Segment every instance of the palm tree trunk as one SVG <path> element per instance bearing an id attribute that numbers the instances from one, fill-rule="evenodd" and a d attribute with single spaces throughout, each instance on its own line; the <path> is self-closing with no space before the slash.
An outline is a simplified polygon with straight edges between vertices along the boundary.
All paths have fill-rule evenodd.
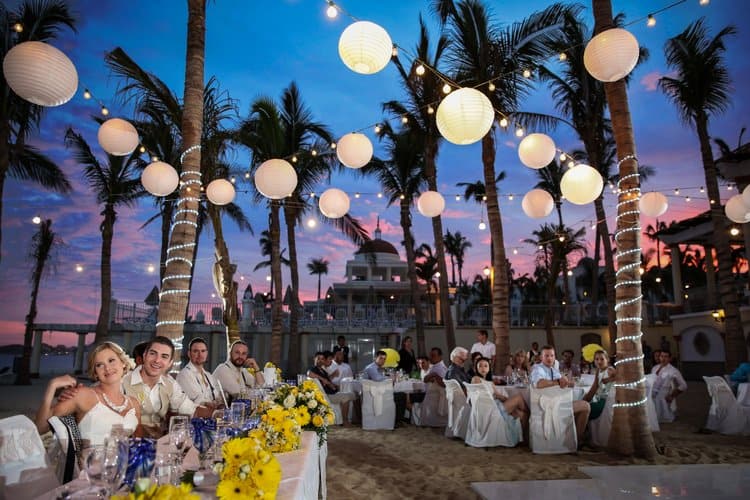
<path id="1" fill-rule="evenodd" d="M 321 285 L 322 273 L 318 272 L 320 273 L 317 273 L 318 277 L 317 292 L 317 300 L 318 304 L 320 302 L 321 294 Z"/>
<path id="2" fill-rule="evenodd" d="M 15 385 L 31 385 L 30 374 L 30 364 L 32 349 L 33 331 L 33 327 L 37 313 L 37 300 L 40 283 L 46 260 L 41 258 L 36 261 L 33 275 L 30 307 L 26 319 L 22 359 L 21 363 L 20 370 L 15 381 Z M 42 224 L 50 222 L 49 219 Z"/>
<path id="3" fill-rule="evenodd" d="M 208 203 L 208 212 L 215 235 L 214 242 L 215 261 L 213 267 L 214 287 L 222 300 L 223 310 L 223 320 L 226 330 L 227 347 L 240 338 L 238 303 L 237 290 L 239 285 L 233 279 L 237 266 L 231 263 L 229 252 L 223 234 L 223 229 L 220 210 L 215 205 Z"/>
<path id="4" fill-rule="evenodd" d="M 604 271 L 608 324 L 610 339 L 616 338 L 617 332 L 615 306 L 616 301 L 615 290 L 615 285 L 616 279 L 615 275 L 612 245 L 609 234 L 608 226 L 601 196 L 595 204 L 595 208 L 598 220 L 597 227 L 601 240 L 605 263 L 605 267 Z"/>
<path id="5" fill-rule="evenodd" d="M 598 325 L 599 282 L 598 280 L 599 276 L 599 264 L 601 257 L 601 250 L 600 229 L 598 221 L 595 226 L 595 241 L 594 262 L 594 266 L 592 278 L 591 295 L 591 316 L 590 318 L 592 325 Z M 595 201 L 595 210 L 597 214 L 597 219 L 600 220 L 598 215 L 600 207 L 597 205 L 602 203 L 602 197 L 600 196 Z"/>
<path id="6" fill-rule="evenodd" d="M 100 270 L 101 300 L 99 315 L 97 320 L 95 340 L 96 344 L 100 343 L 107 339 L 110 325 L 110 314 L 112 293 L 111 270 L 111 254 L 112 244 L 116 214 L 111 204 L 106 204 L 104 212 L 104 220 L 101 227 L 102 235 L 101 262 Z"/>
<path id="7" fill-rule="evenodd" d="M 457 285 L 455 278 L 456 271 L 455 260 L 454 262 L 454 257 L 451 253 L 449 256 L 450 257 L 451 267 L 451 281 L 453 286 L 456 287 Z"/>
<path id="8" fill-rule="evenodd" d="M 270 355 L 270 361 L 277 366 L 280 366 L 281 360 L 282 334 L 283 321 L 282 314 L 282 304 L 283 296 L 280 247 L 280 219 L 279 215 L 280 207 L 280 202 L 277 200 L 272 200 L 269 228 L 271 243 L 271 268 L 272 284 L 275 285 L 276 293 L 273 298 L 272 307 L 272 329 Z"/>
<path id="9" fill-rule="evenodd" d="M 497 195 L 495 170 L 494 166 L 496 154 L 493 132 L 492 130 L 482 138 L 482 158 L 487 200 L 487 215 L 490 229 L 492 244 L 492 261 L 494 268 L 494 279 L 492 285 L 492 327 L 496 349 L 495 373 L 500 373 L 504 368 L 503 364 L 510 358 L 509 332 L 510 328 L 508 279 L 502 222 Z"/>
<path id="10" fill-rule="evenodd" d="M 713 226 L 713 239 L 716 250 L 718 263 L 719 293 L 725 316 L 726 372 L 730 373 L 736 369 L 739 364 L 748 360 L 748 350 L 749 344 L 744 335 L 740 317 L 736 287 L 733 279 L 731 250 L 727 233 L 725 216 L 723 208 L 719 202 L 720 198 L 716 168 L 711 149 L 707 117 L 701 116 L 696 118 L 696 127 L 699 139 L 709 200 L 717 200 L 711 206 L 711 215 Z M 706 252 L 706 258 L 711 258 L 710 252 Z"/>
<path id="11" fill-rule="evenodd" d="M 563 297 L 566 304 L 571 304 L 568 278 L 567 274 L 568 266 L 567 255 L 561 255 L 560 273 L 562 277 L 563 293 Z M 555 203 L 556 210 L 558 215 L 559 229 L 562 233 L 564 230 L 561 207 L 563 202 L 557 200 Z"/>
<path id="12" fill-rule="evenodd" d="M 455 336 L 455 330 L 448 295 L 448 279 L 447 268 L 445 260 L 445 250 L 443 241 L 442 216 L 432 217 L 433 236 L 435 247 L 435 254 L 440 274 L 438 281 L 442 317 L 446 335 L 446 340 L 449 350 L 456 346 Z M 435 161 L 437 153 L 437 141 L 433 138 L 428 138 L 425 142 L 424 173 L 427 180 L 428 188 L 434 191 L 438 191 L 437 181 L 437 177 Z"/>
<path id="13" fill-rule="evenodd" d="M 560 264 L 561 260 L 557 258 L 554 251 L 552 257 L 551 255 L 550 277 L 546 287 L 547 299 L 548 306 L 545 312 L 544 323 L 547 345 L 554 347 L 555 345 L 553 326 L 553 321 L 555 312 L 558 308 L 555 291 L 556 289 L 556 279 L 560 272 L 561 265 Z"/>
<path id="14" fill-rule="evenodd" d="M 291 288 L 290 321 L 289 324 L 289 340 L 288 371 L 293 374 L 300 373 L 300 347 L 298 326 L 300 313 L 299 302 L 299 278 L 298 261 L 296 249 L 296 238 L 294 233 L 296 226 L 296 209 L 291 209 L 285 206 L 284 211 L 287 233 L 287 240 L 289 251 L 289 261 Z"/>
<path id="15" fill-rule="evenodd" d="M 416 274 L 414 243 L 414 239 L 411 230 L 410 200 L 404 199 L 400 203 L 400 221 L 404 237 L 407 265 L 407 274 L 410 284 L 411 299 L 414 308 L 417 345 L 417 351 L 423 355 L 427 353 L 425 344 L 424 323 L 421 295 L 419 289 L 419 285 Z"/>
<path id="16" fill-rule="evenodd" d="M 4 190 L 4 184 L 10 165 L 10 150 L 9 152 L 10 144 L 10 128 L 8 118 L 4 116 L 0 118 L 0 260 L 2 257 L 2 221 Z"/>
<path id="17" fill-rule="evenodd" d="M 638 191 L 640 187 L 636 151 L 625 81 L 621 79 L 617 82 L 603 83 L 609 107 L 619 162 L 620 187 L 617 224 L 618 267 L 616 297 L 618 304 L 616 319 L 641 318 L 641 290 L 639 270 L 640 262 L 640 252 L 633 251 L 640 248 L 639 219 L 625 215 L 628 210 L 638 210 Z M 638 382 L 634 388 L 616 387 L 616 402 L 621 403 L 637 403 L 631 406 L 615 407 L 609 442 L 609 448 L 618 453 L 629 456 L 633 455 L 651 460 L 655 457 L 656 453 L 653 437 L 648 426 L 645 405 L 637 402 L 645 401 L 645 382 Z M 624 362 L 618 365 L 616 379 L 617 385 L 642 381 L 644 373 L 642 358 L 640 321 L 625 320 L 617 323 L 617 359 L 635 358 L 642 360 L 637 362 Z M 613 27 L 611 0 L 593 0 L 593 9 L 595 21 L 595 34 Z"/>
<path id="18" fill-rule="evenodd" d="M 183 152 L 191 147 L 201 144 L 203 107 L 205 43 L 205 22 L 206 0 L 188 0 L 187 45 L 183 112 L 181 128 L 183 140 Z M 165 276 L 193 276 L 193 252 L 197 239 L 197 214 L 200 200 L 195 196 L 201 177 L 201 150 L 196 148 L 182 159 L 182 184 L 177 205 L 178 210 L 183 210 L 174 221 L 169 243 L 171 250 L 165 272 Z M 179 361 L 181 356 L 184 323 L 189 299 L 189 278 L 170 278 L 165 282 L 161 292 L 156 334 L 168 337 L 174 342 L 176 351 L 173 359 Z"/>
<path id="19" fill-rule="evenodd" d="M 159 269 L 159 286 L 160 290 L 165 275 L 166 267 L 167 251 L 169 244 L 170 232 L 170 228 L 173 212 L 172 205 L 168 204 L 170 208 L 166 208 L 162 213 L 161 220 L 161 247 Z"/>

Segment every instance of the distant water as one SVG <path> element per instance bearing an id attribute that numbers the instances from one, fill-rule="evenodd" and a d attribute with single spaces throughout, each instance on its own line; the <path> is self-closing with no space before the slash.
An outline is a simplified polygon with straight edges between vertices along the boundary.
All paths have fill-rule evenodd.
<path id="1" fill-rule="evenodd" d="M 53 355 L 42 355 L 40 362 L 40 375 L 52 375 L 70 373 L 72 374 L 74 370 L 75 354 L 59 355 Z M 0 354 L 0 368 L 4 367 L 8 367 L 12 368 L 15 355 L 9 354 Z M 84 365 L 84 370 L 87 368 Z"/>

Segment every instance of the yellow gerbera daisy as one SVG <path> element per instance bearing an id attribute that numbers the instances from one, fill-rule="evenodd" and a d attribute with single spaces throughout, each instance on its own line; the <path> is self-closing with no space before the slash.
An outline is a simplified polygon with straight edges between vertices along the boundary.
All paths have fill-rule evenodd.
<path id="1" fill-rule="evenodd" d="M 224 500 L 239 500 L 247 498 L 251 493 L 246 482 L 228 479 L 219 482 L 216 492 L 217 497 Z"/>

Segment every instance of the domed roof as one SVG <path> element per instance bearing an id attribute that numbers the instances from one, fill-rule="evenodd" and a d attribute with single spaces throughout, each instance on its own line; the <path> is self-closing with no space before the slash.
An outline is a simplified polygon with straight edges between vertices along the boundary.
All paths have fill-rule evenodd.
<path id="1" fill-rule="evenodd" d="M 377 253 L 385 253 L 394 254 L 397 256 L 399 255 L 397 249 L 390 243 L 381 239 L 377 238 L 366 242 L 362 245 L 360 247 L 356 254 Z"/>

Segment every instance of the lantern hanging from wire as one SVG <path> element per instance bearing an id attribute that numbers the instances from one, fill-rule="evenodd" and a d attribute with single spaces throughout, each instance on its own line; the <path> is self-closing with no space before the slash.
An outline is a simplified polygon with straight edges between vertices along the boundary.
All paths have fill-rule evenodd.
<path id="1" fill-rule="evenodd" d="M 522 209 L 527 216 L 531 218 L 540 218 L 547 217 L 552 211 L 554 207 L 554 202 L 552 197 L 548 192 L 541 189 L 531 189 L 524 197 L 522 201 Z"/>
<path id="2" fill-rule="evenodd" d="M 322 213 L 327 217 L 333 219 L 341 218 L 348 213 L 350 206 L 350 200 L 348 195 L 342 190 L 335 188 L 329 188 L 320 196 L 319 203 L 319 207 Z"/>
<path id="3" fill-rule="evenodd" d="M 271 159 L 262 163 L 255 172 L 254 179 L 257 190 L 264 196 L 270 199 L 282 199 L 292 194 L 296 188 L 298 179 L 296 172 L 290 163 L 282 159 Z"/>
<path id="4" fill-rule="evenodd" d="M 371 159 L 373 155 L 373 145 L 367 136 L 361 133 L 354 133 L 345 134 L 337 143 L 336 152 L 339 161 L 347 167 L 357 169 L 366 165 Z"/>
<path id="5" fill-rule="evenodd" d="M 386 30 L 374 23 L 367 21 L 357 21 L 348 26 L 341 34 L 338 47 L 340 57 L 346 66 L 353 71 L 362 74 L 373 74 L 382 70 L 391 59 L 393 51 L 393 44 Z"/>
<path id="6" fill-rule="evenodd" d="M 579 205 L 583 205 L 593 202 L 601 193 L 604 186 L 603 178 L 599 172 L 591 166 L 583 164 L 578 164 L 567 170 L 563 175 L 560 185 L 562 194 L 569 202 Z"/>
<path id="7" fill-rule="evenodd" d="M 139 138 L 138 133 L 134 126 L 128 121 L 118 118 L 113 118 L 103 122 L 100 126 L 97 134 L 97 138 L 100 145 L 108 154 L 115 156 L 126 156 L 132 153 L 139 144 Z"/>
<path id="8" fill-rule="evenodd" d="M 612 28 L 599 33 L 589 41 L 584 51 L 584 64 L 588 72 L 596 79 L 603 82 L 612 82 L 620 80 L 629 74 L 638 62 L 639 54 L 639 45 L 637 39 L 627 30 L 620 28 Z"/>
<path id="9" fill-rule="evenodd" d="M 658 217 L 666 212 L 668 208 L 668 201 L 665 195 L 659 192 L 653 191 L 655 192 L 649 192 L 642 195 L 639 202 L 639 207 L 642 214 L 651 217 Z"/>
<path id="10" fill-rule="evenodd" d="M 519 158 L 524 165 L 530 168 L 539 169 L 546 167 L 556 157 L 556 147 L 554 142 L 550 137 L 545 134 L 538 133 L 528 134 L 519 144 L 518 149 Z"/>
<path id="11" fill-rule="evenodd" d="M 65 54 L 56 48 L 46 43 L 37 41 L 27 41 L 16 45 L 8 51 L 3 61 L 3 73 L 8 84 L 15 93 L 23 99 L 36 105 L 52 107 L 61 105 L 67 102 L 74 96 L 78 86 L 78 76 L 75 66 Z"/>
<path id="12" fill-rule="evenodd" d="M 231 203 L 234 199 L 236 194 L 234 186 L 231 182 L 225 179 L 215 179 L 210 182 L 206 188 L 206 196 L 211 203 L 221 206 Z"/>
<path id="13" fill-rule="evenodd" d="M 439 216 L 443 211 L 445 207 L 445 201 L 443 196 L 439 193 L 435 191 L 424 191 L 417 200 L 417 206 L 418 210 L 423 216 L 431 218 Z"/>
<path id="14" fill-rule="evenodd" d="M 141 182 L 145 189 L 151 194 L 155 196 L 166 196 L 173 192 L 177 187 L 179 183 L 179 176 L 176 170 L 169 164 L 161 161 L 157 161 L 148 165 L 141 174 Z"/>
<path id="15" fill-rule="evenodd" d="M 495 117 L 494 110 L 490 101 L 482 92 L 472 88 L 462 88 L 448 94 L 439 104 L 436 115 L 436 124 L 441 135 L 449 142 L 460 145 L 466 145 L 474 143 L 480 140 L 488 133 L 492 126 Z"/>

